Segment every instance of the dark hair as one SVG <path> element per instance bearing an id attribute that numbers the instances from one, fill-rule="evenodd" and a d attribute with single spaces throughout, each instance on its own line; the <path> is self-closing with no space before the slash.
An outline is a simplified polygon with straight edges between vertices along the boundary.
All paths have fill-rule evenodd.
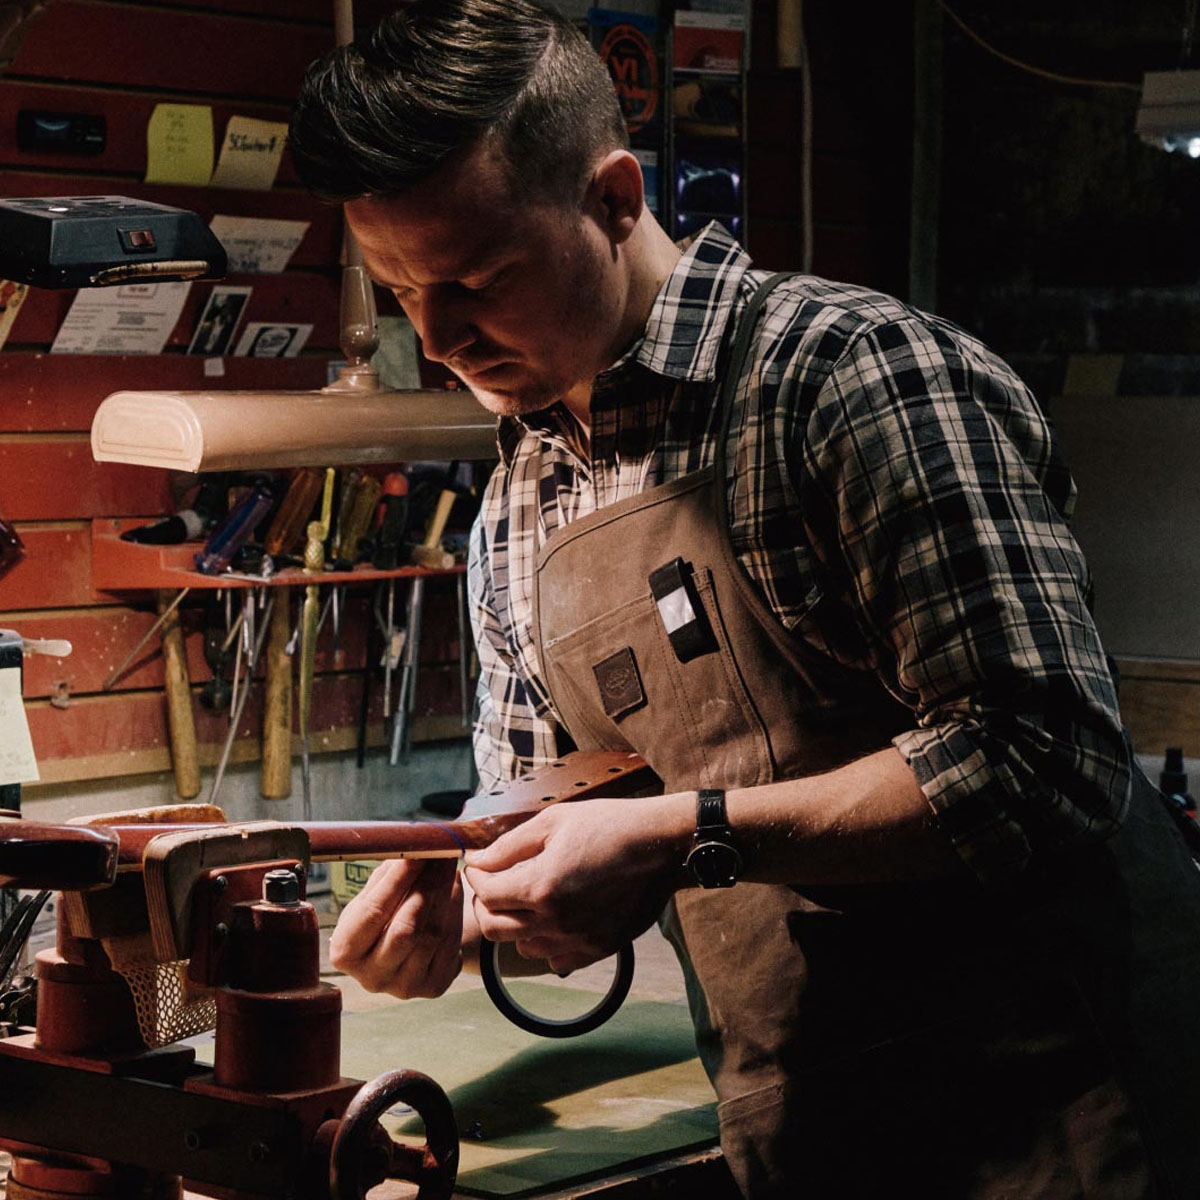
<path id="1" fill-rule="evenodd" d="M 309 189 L 330 200 L 395 195 L 432 174 L 449 158 L 492 138 L 508 164 L 515 194 L 567 203 L 578 196 L 598 155 L 629 144 L 609 73 L 583 35 L 560 12 L 534 0 L 416 0 L 389 14 L 372 30 L 309 66 L 291 118 L 289 142 L 297 173 Z"/>

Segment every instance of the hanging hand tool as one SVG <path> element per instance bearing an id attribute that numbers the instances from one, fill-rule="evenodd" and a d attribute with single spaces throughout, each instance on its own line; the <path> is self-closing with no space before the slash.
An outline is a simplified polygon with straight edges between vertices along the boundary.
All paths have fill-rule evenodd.
<path id="1" fill-rule="evenodd" d="M 179 591 L 172 602 L 160 611 L 156 620 L 102 685 L 102 691 L 109 691 L 120 678 L 126 669 L 149 639 L 168 621 L 190 590 L 185 587 Z"/>
<path id="2" fill-rule="evenodd" d="M 419 575 L 412 579 L 409 598 L 401 678 L 391 742 L 389 764 L 396 765 L 402 753 L 406 756 L 411 743 L 411 718 L 415 702 L 416 684 L 419 667 L 421 626 L 423 615 L 424 577 Z M 431 551 L 439 549 L 447 521 L 456 498 L 456 492 L 444 489 L 439 497 L 436 509 L 429 521 L 422 547 Z"/>
<path id="3" fill-rule="evenodd" d="M 268 603 L 258 635 L 247 656 L 247 663 L 245 683 L 231 712 L 230 725 L 220 758 L 208 804 L 215 806 L 232 747 L 249 693 L 251 680 L 269 629 L 275 602 L 273 596 Z"/>
<path id="4" fill-rule="evenodd" d="M 319 618 L 319 576 L 324 568 L 324 544 L 329 533 L 335 472 L 332 467 L 326 470 L 320 520 L 308 523 L 304 571 L 315 579 L 307 586 L 303 610 L 299 691 L 299 720 L 301 740 L 303 795 L 304 819 L 311 819 L 312 808 L 310 766 L 310 721 L 315 668 L 316 644 Z"/>
<path id="5" fill-rule="evenodd" d="M 356 468 L 351 468 L 342 475 L 336 522 L 330 540 L 330 557 L 335 570 L 350 570 L 356 560 L 357 542 L 350 527 L 356 502 L 363 478 L 362 472 Z M 342 617 L 347 591 L 346 585 L 337 585 L 330 590 L 333 618 L 333 668 L 339 671 L 344 664 L 341 636 Z"/>
<path id="6" fill-rule="evenodd" d="M 267 644 L 266 675 L 266 694 L 263 720 L 260 792 L 264 799 L 283 799 L 291 796 L 292 752 L 291 734 L 293 701 L 292 660 L 287 648 L 290 627 L 291 588 L 276 588 L 276 607 Z"/>
<path id="7" fill-rule="evenodd" d="M 409 518 L 408 481 L 403 472 L 392 472 L 385 478 L 382 489 L 381 518 L 372 564 L 379 570 L 394 570 L 405 564 L 402 555 Z M 387 585 L 387 612 L 384 653 L 384 720 L 389 718 L 391 705 L 391 678 L 401 654 L 403 644 L 399 637 L 394 621 L 396 580 L 390 579 Z"/>
<path id="8" fill-rule="evenodd" d="M 201 689 L 200 702 L 208 711 L 219 712 L 229 709 L 232 699 L 232 687 L 227 677 L 229 673 L 229 650 L 236 632 L 227 628 L 223 617 L 224 607 L 222 594 L 218 593 L 215 597 L 206 597 L 206 611 L 203 632 L 203 652 L 205 660 L 212 673 L 212 679 Z M 240 615 L 236 628 L 240 630 Z"/>
<path id="9" fill-rule="evenodd" d="M 230 701 L 231 709 L 237 709 L 243 658 L 247 647 L 248 613 L 247 599 L 243 596 L 242 609 L 236 623 L 235 655 L 234 660 Z M 231 630 L 232 638 L 235 630 Z"/>
<path id="10" fill-rule="evenodd" d="M 158 609 L 167 616 L 162 625 L 162 644 L 165 678 L 165 691 L 171 762 L 176 790 L 181 799 L 191 799 L 199 794 L 201 785 L 197 743 L 190 683 L 187 668 L 186 653 L 176 605 L 169 602 L 169 592 L 161 589 L 157 594 Z"/>

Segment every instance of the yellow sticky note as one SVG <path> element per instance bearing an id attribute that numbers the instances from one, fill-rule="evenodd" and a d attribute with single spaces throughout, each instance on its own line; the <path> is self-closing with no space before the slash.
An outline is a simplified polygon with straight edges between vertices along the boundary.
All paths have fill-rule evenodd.
<path id="1" fill-rule="evenodd" d="M 157 104 L 147 125 L 147 167 L 145 182 L 206 186 L 212 172 L 214 144 L 212 110 L 208 105 Z"/>
<path id="2" fill-rule="evenodd" d="M 21 672 L 18 667 L 0 668 L 0 786 L 38 781 L 39 776 L 21 692 Z"/>
<path id="3" fill-rule="evenodd" d="M 210 186 L 254 190 L 269 190 L 273 185 L 286 141 L 287 124 L 234 115 L 229 118 L 216 169 L 210 181 Z"/>

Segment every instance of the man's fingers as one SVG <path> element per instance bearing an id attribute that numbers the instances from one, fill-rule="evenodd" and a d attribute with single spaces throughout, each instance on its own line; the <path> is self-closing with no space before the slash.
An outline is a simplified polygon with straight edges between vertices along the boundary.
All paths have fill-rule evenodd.
<path id="1" fill-rule="evenodd" d="M 371 875 L 362 891 L 350 901 L 340 916 L 330 940 L 331 962 L 340 969 L 365 957 L 385 931 L 398 905 L 408 893 L 420 871 L 421 863 L 402 859 L 382 863 Z"/>
<path id="2" fill-rule="evenodd" d="M 330 958 L 334 966 L 354 976 L 370 991 L 386 990 L 400 994 L 423 994 L 428 986 L 421 975 L 442 943 L 449 940 L 457 951 L 461 935 L 462 893 L 455 860 L 400 860 L 384 863 L 373 872 L 367 886 L 346 907 L 330 940 Z"/>
<path id="3" fill-rule="evenodd" d="M 468 868 L 475 868 L 477 873 L 481 871 L 494 873 L 505 870 L 540 853 L 544 846 L 544 836 L 540 822 L 534 821 L 519 826 L 500 837 L 489 846 L 482 849 L 466 851 L 464 862 Z"/>
<path id="4" fill-rule="evenodd" d="M 474 911 L 481 933 L 489 940 L 499 942 L 510 942 L 522 937 L 532 936 L 537 924 L 536 914 L 526 910 L 517 910 L 493 912 L 484 906 L 477 896 Z"/>

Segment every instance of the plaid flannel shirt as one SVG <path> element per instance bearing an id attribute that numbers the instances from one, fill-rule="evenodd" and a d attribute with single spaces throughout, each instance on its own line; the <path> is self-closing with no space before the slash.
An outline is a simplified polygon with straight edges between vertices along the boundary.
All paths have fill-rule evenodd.
<path id="1" fill-rule="evenodd" d="M 1112 682 L 1089 610 L 1090 579 L 1081 553 L 1066 526 L 1075 491 L 1050 429 L 1031 394 L 1005 363 L 957 327 L 868 289 L 797 275 L 775 289 L 740 380 L 727 453 L 731 536 L 738 559 L 779 621 L 798 638 L 850 669 L 871 671 L 912 713 L 912 728 L 894 739 L 959 854 L 981 879 L 999 879 L 1023 869 L 1036 849 L 1115 830 L 1128 802 L 1130 771 Z M 531 591 L 537 549 L 555 529 L 622 498 L 673 480 L 710 462 L 717 430 L 717 358 L 727 328 L 767 273 L 751 270 L 748 257 L 717 225 L 695 239 L 660 291 L 641 339 L 595 383 L 590 448 L 581 454 L 567 413 L 558 404 L 532 417 L 499 422 L 501 456 L 472 537 L 470 576 L 473 622 L 481 663 L 475 743 L 482 788 L 491 787 L 573 748 L 545 688 L 531 631 Z"/>

